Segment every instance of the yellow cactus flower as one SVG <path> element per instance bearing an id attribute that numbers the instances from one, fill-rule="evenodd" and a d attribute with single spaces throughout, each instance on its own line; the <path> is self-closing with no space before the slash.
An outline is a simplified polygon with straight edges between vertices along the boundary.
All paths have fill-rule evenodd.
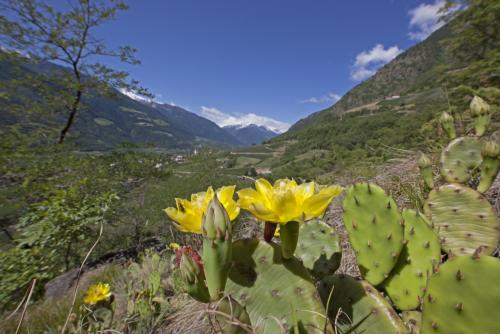
<path id="1" fill-rule="evenodd" d="M 168 216 L 174 223 L 175 227 L 182 232 L 188 232 L 200 234 L 202 233 L 201 227 L 202 217 L 206 210 L 210 202 L 216 194 L 219 200 L 227 212 L 230 219 L 232 222 L 239 215 L 240 209 L 233 197 L 236 186 L 232 185 L 219 188 L 214 192 L 213 188 L 209 187 L 206 192 L 200 192 L 191 195 L 191 200 L 176 198 L 176 208 L 172 207 L 167 208 L 164 210 Z"/>
<path id="2" fill-rule="evenodd" d="M 94 305 L 102 301 L 105 301 L 109 299 L 111 295 L 110 288 L 110 284 L 98 283 L 97 284 L 91 285 L 87 291 L 84 300 L 85 303 L 90 305 Z"/>
<path id="3" fill-rule="evenodd" d="M 238 203 L 240 207 L 249 211 L 257 218 L 267 222 L 285 224 L 291 221 L 303 222 L 323 215 L 331 201 L 342 192 L 342 187 L 336 185 L 330 186 L 322 186 L 313 182 L 304 183 L 299 185 L 294 180 L 284 179 L 277 180 L 273 185 L 264 179 L 260 179 L 255 182 L 255 189 L 251 188 L 243 189 L 237 192 L 239 198 Z"/>
<path id="4" fill-rule="evenodd" d="M 180 245 L 177 243 L 173 242 L 169 244 L 169 248 L 173 251 L 175 251 L 180 248 Z"/>

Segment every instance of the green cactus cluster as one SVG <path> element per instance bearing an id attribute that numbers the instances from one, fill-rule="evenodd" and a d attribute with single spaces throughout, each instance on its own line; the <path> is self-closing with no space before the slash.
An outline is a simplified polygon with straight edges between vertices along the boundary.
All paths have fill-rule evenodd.
<path id="1" fill-rule="evenodd" d="M 346 196 L 343 202 L 343 217 L 344 225 L 348 233 L 351 244 L 355 252 L 359 268 L 365 280 L 374 285 L 380 284 L 387 278 L 398 259 L 403 246 L 403 219 L 395 202 L 391 197 L 386 195 L 383 189 L 373 184 L 361 183 L 349 187 L 346 191 Z"/>
<path id="2" fill-rule="evenodd" d="M 400 210 L 394 199 L 379 186 L 369 183 L 355 183 L 346 189 L 342 205 L 344 226 L 355 254 L 361 277 L 352 277 L 335 273 L 340 264 L 341 252 L 339 236 L 333 228 L 321 220 L 289 223 L 280 229 L 281 241 L 272 242 L 269 231 L 265 242 L 257 239 L 232 240 L 231 223 L 223 207 L 215 197 L 203 218 L 203 256 L 199 260 L 187 254 L 180 259 L 183 279 L 189 282 L 187 292 L 196 299 L 209 304 L 219 331 L 226 333 L 246 333 L 250 330 L 260 333 L 412 333 L 497 333 L 499 321 L 489 314 L 500 306 L 500 259 L 489 256 L 499 246 L 500 230 L 497 214 L 483 195 L 495 180 L 500 165 L 498 142 L 479 139 L 487 131 L 491 116 L 489 106 L 481 99 L 475 97 L 471 104 L 476 136 L 465 135 L 457 137 L 453 116 L 445 112 L 439 120 L 451 141 L 444 149 L 440 161 L 442 181 L 434 180 L 431 158 L 423 154 L 418 162 L 426 190 L 426 200 L 422 208 Z M 469 186 L 479 183 L 477 191 Z"/>

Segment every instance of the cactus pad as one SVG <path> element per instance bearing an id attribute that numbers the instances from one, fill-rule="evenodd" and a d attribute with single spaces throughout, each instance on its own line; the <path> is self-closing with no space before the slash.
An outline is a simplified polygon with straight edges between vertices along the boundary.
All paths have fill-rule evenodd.
<path id="1" fill-rule="evenodd" d="M 302 261 L 304 265 L 317 280 L 323 277 L 334 273 L 340 265 L 341 257 L 341 249 L 338 236 L 333 228 L 322 221 L 318 220 L 314 220 L 302 224 L 300 228 L 299 240 L 295 255 L 298 259 Z"/>
<path id="2" fill-rule="evenodd" d="M 469 180 L 471 176 L 470 172 L 481 164 L 482 160 L 481 151 L 482 144 L 476 138 L 470 137 L 460 137 L 450 142 L 449 144 L 442 152 L 440 160 L 441 166 L 441 174 L 447 182 L 452 182 L 463 183 Z"/>
<path id="3" fill-rule="evenodd" d="M 441 248 L 440 246 L 439 237 L 435 234 L 426 218 L 421 214 L 412 210 L 404 210 L 402 214 L 405 224 L 404 231 L 406 243 L 397 263 L 390 276 L 384 283 L 385 288 L 394 305 L 401 310 L 410 310 L 415 309 L 420 305 L 426 289 L 428 277 L 432 274 L 433 268 L 440 263 Z"/>
<path id="4" fill-rule="evenodd" d="M 421 330 L 422 314 L 420 311 L 406 311 L 402 312 L 401 317 L 403 321 L 408 329 L 410 334 L 419 334 Z"/>
<path id="5" fill-rule="evenodd" d="M 449 184 L 433 190 L 429 193 L 429 197 L 425 203 L 424 208 L 425 213 L 429 217 L 438 233 L 441 240 L 442 248 L 445 252 L 460 255 L 472 254 L 479 246 L 487 247 L 487 252 L 492 253 L 498 244 L 500 237 L 500 225 L 493 209 L 487 200 L 478 192 L 470 188 L 456 184 Z"/>
<path id="6" fill-rule="evenodd" d="M 355 253 L 360 271 L 365 280 L 374 285 L 378 285 L 387 277 L 397 261 L 403 245 L 403 233 L 402 218 L 396 204 L 392 198 L 386 195 L 383 189 L 373 184 L 361 183 L 350 186 L 343 201 L 344 219 L 344 224 L 349 236 L 350 241 Z"/>
<path id="7" fill-rule="evenodd" d="M 292 330 L 295 323 L 303 333 L 322 333 L 326 322 L 322 315 L 326 313 L 313 282 L 308 271 L 299 260 L 293 257 L 287 260 L 282 259 L 281 249 L 278 245 L 253 239 L 246 239 L 233 242 L 233 264 L 230 270 L 226 291 L 246 309 L 256 332 L 261 333 L 282 333 L 281 328 L 285 328 L 287 332 Z M 328 325 L 325 333 L 333 334 L 333 329 Z"/>
<path id="8" fill-rule="evenodd" d="M 439 271 L 432 276 L 429 281 L 428 291 L 423 304 L 422 334 L 435 333 L 449 334 L 464 333 L 476 333 L 491 334 L 498 333 L 499 325 L 497 313 L 500 302 L 500 286 L 498 282 L 500 275 L 500 260 L 489 256 L 480 256 L 476 255 L 470 256 L 454 257 L 440 267 Z"/>
<path id="9" fill-rule="evenodd" d="M 388 334 L 392 333 L 397 334 L 408 332 L 402 321 L 388 302 L 375 288 L 365 281 L 361 281 L 349 276 L 343 275 L 333 275 L 325 278 L 319 283 L 319 292 L 324 304 L 329 305 L 328 310 L 328 314 L 333 323 L 336 319 L 337 326 L 341 333 L 357 333 L 374 334 L 383 333 Z"/>

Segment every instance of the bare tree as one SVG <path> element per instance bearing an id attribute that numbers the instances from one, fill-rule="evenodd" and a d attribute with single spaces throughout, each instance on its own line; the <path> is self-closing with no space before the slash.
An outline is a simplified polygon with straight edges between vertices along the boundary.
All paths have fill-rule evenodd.
<path id="1" fill-rule="evenodd" d="M 127 64 L 140 64 L 134 55 L 136 50 L 128 45 L 114 49 L 108 48 L 105 43 L 94 35 L 96 28 L 114 19 L 118 12 L 127 10 L 128 6 L 123 1 L 115 0 L 69 0 L 57 8 L 42 1 L 34 0 L 0 0 L 0 43 L 32 60 L 39 62 L 51 62 L 65 66 L 64 70 L 49 72 L 50 82 L 55 82 L 57 93 L 52 90 L 52 106 L 56 105 L 66 113 L 65 125 L 60 132 L 58 142 L 62 143 L 75 120 L 75 116 L 82 108 L 82 97 L 91 90 L 101 94 L 113 94 L 117 88 L 131 90 L 141 95 L 151 96 L 147 90 L 139 86 L 137 81 L 128 79 L 128 72 L 119 71 L 102 64 L 102 57 L 114 57 Z M 21 81 L 15 83 L 19 85 L 31 84 Z"/>

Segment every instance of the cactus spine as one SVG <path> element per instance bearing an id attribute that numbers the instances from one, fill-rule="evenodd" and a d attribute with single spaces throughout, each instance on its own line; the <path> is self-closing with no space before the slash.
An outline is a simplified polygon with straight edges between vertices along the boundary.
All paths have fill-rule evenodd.
<path id="1" fill-rule="evenodd" d="M 231 265 L 232 255 L 232 228 L 230 219 L 226 211 L 216 196 L 215 196 L 208 206 L 207 210 L 202 219 L 203 241 L 203 258 L 205 275 L 210 296 L 212 300 L 216 300 L 221 297 L 225 287 L 229 270 Z"/>
<path id="2" fill-rule="evenodd" d="M 446 133 L 449 138 L 452 139 L 456 138 L 456 134 L 453 115 L 452 117 L 448 112 L 443 112 L 443 113 L 440 118 L 440 123 L 443 129 Z"/>
<path id="3" fill-rule="evenodd" d="M 484 145 L 481 153 L 483 158 L 483 162 L 480 166 L 480 182 L 477 189 L 478 191 L 483 193 L 489 189 L 495 179 L 500 167 L 500 147 L 497 142 L 491 141 L 487 141 Z"/>
<path id="4" fill-rule="evenodd" d="M 432 165 L 431 160 L 424 154 L 422 154 L 418 160 L 418 164 L 422 178 L 423 179 L 426 186 L 430 189 L 434 188 Z"/>
<path id="5" fill-rule="evenodd" d="M 474 120 L 474 125 L 475 131 L 477 136 L 481 136 L 485 133 L 491 122 L 490 107 L 483 99 L 475 95 L 471 102 L 470 106 L 471 114 Z"/>

